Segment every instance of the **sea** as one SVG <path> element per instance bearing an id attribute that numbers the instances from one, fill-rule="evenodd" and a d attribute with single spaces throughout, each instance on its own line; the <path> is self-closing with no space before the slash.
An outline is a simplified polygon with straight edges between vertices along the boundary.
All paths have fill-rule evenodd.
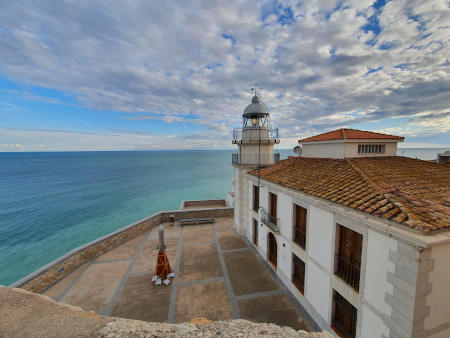
<path id="1" fill-rule="evenodd" d="M 123 151 L 101 152 L 68 152 L 0 153 L 0 285 L 9 285 L 73 249 L 162 210 L 178 210 L 182 200 L 223 199 L 232 189 L 233 169 L 231 163 L 232 150 L 188 150 L 184 151 Z M 429 160 L 435 159 L 437 154 L 449 149 L 399 149 L 399 155 Z M 281 159 L 295 154 L 290 150 L 280 149 Z"/>

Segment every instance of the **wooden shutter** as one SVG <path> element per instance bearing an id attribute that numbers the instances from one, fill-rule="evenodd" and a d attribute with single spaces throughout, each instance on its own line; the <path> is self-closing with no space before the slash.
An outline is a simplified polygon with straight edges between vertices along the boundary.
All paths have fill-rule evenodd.
<path id="1" fill-rule="evenodd" d="M 277 216 L 277 195 L 270 193 L 270 213 L 272 217 L 276 220 Z"/>

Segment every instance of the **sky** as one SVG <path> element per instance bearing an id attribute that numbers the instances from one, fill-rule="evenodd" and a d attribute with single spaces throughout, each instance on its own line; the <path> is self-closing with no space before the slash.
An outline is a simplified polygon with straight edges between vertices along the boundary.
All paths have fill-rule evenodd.
<path id="1" fill-rule="evenodd" d="M 155 149 L 231 149 L 232 129 L 241 127 L 243 110 L 251 101 L 250 87 L 257 83 L 271 115 L 273 126 L 280 128 L 281 148 L 292 148 L 298 139 L 343 127 L 361 129 L 405 136 L 403 147 L 450 147 L 450 2 L 445 0 L 391 1 L 378 0 L 318 1 L 162 1 L 136 0 L 80 1 L 76 0 L 52 1 L 0 0 L 0 151 L 150 150 Z"/>

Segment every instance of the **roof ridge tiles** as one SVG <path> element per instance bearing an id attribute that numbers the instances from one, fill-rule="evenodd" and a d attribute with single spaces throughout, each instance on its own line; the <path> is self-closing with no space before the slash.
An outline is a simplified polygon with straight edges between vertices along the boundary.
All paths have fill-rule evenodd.
<path id="1" fill-rule="evenodd" d="M 392 140 L 403 141 L 405 137 L 376 132 L 360 130 L 356 129 L 348 128 L 339 128 L 341 129 L 334 130 L 317 135 L 297 140 L 299 143 L 321 141 L 325 141 L 346 140 L 353 139 L 351 140 L 362 139 L 377 139 Z"/>

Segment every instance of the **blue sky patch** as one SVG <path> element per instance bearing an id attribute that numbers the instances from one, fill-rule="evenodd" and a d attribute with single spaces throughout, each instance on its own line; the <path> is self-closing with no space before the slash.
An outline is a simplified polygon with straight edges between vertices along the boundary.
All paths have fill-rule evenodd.
<path id="1" fill-rule="evenodd" d="M 408 65 L 406 64 L 400 64 L 393 67 L 396 68 L 403 70 L 407 70 L 408 69 Z"/>
<path id="2" fill-rule="evenodd" d="M 289 7 L 285 7 L 277 1 L 273 1 L 268 4 L 262 7 L 261 14 L 261 18 L 263 22 L 271 15 L 275 15 L 277 18 L 277 22 L 283 25 L 289 25 L 293 23 L 295 19 L 293 10 Z"/>
<path id="3" fill-rule="evenodd" d="M 366 76 L 372 73 L 378 72 L 378 71 L 383 69 L 383 67 L 381 66 L 377 68 L 368 68 L 368 70 L 365 75 Z"/>
<path id="4" fill-rule="evenodd" d="M 222 36 L 222 38 L 232 41 L 231 42 L 233 46 L 236 42 L 236 39 L 231 35 L 225 34 L 220 35 Z"/>

